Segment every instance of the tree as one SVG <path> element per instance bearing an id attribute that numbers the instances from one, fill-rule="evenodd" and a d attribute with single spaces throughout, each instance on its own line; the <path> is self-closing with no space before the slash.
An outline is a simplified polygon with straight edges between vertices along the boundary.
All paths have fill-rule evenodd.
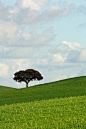
<path id="1" fill-rule="evenodd" d="M 18 82 L 25 82 L 26 84 L 26 89 L 28 87 L 28 83 L 31 81 L 35 80 L 39 80 L 38 81 L 43 79 L 43 76 L 37 71 L 33 69 L 28 69 L 26 70 L 24 72 L 24 70 L 16 72 L 14 75 L 14 78 L 13 79 Z"/>

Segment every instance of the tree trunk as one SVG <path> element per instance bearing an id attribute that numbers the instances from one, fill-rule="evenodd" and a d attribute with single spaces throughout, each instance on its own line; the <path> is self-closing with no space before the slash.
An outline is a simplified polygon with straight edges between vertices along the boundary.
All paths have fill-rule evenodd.
<path id="1" fill-rule="evenodd" d="M 26 83 L 26 88 L 28 88 L 28 83 Z"/>

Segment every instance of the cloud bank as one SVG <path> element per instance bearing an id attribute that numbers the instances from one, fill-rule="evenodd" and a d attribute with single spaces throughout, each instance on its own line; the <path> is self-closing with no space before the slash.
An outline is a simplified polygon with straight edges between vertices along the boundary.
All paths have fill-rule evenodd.
<path id="1" fill-rule="evenodd" d="M 44 80 L 40 82 L 39 83 L 44 83 L 52 81 L 56 81 L 61 79 L 82 75 L 85 68 L 86 58 L 86 47 L 85 47 L 79 44 L 81 43 L 75 42 L 61 40 L 63 41 L 59 42 L 56 41 L 56 45 L 54 42 L 58 36 L 58 35 L 55 31 L 55 27 L 53 26 L 54 22 L 60 20 L 65 17 L 70 16 L 71 12 L 74 11 L 74 4 L 67 5 L 65 6 L 61 6 L 59 2 L 54 2 L 51 4 L 49 0 L 28 0 L 30 1 L 24 0 L 17 0 L 17 3 L 13 6 L 5 6 L 0 1 L 0 73 L 1 85 L 9 86 L 18 88 L 18 87 L 22 88 L 26 84 L 19 84 L 14 82 L 13 79 L 13 74 L 18 70 L 31 68 L 35 69 L 39 71 L 43 74 L 44 78 Z M 29 85 L 33 85 L 38 83 L 39 82 L 33 82 Z M 80 8 L 78 8 L 78 11 L 80 11 Z"/>

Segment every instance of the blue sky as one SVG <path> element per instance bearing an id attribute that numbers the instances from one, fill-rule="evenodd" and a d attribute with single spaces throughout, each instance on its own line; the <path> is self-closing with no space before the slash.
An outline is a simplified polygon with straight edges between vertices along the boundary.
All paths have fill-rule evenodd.
<path id="1" fill-rule="evenodd" d="M 35 69 L 39 71 L 43 74 L 44 78 L 41 82 L 36 81 L 30 82 L 30 86 L 36 84 L 50 82 L 64 79 L 78 76 L 82 76 L 86 75 L 86 40 L 85 42 L 86 36 L 86 1 L 84 0 L 71 0 L 73 1 L 67 0 L 32 0 L 0 0 L 0 9 L 1 7 L 0 16 L 0 67 L 1 71 L 0 78 L 1 85 L 18 88 L 22 88 L 26 85 L 23 83 L 19 84 L 13 81 L 13 74 L 17 71 L 23 69 L 27 69 L 31 68 Z"/>
<path id="2" fill-rule="evenodd" d="M 16 4 L 17 0 L 1 0 L 1 1 L 4 5 L 5 6 L 14 6 Z"/>

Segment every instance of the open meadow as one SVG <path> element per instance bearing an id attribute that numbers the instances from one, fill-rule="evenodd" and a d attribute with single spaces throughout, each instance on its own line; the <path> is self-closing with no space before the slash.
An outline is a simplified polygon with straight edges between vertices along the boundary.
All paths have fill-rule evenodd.
<path id="1" fill-rule="evenodd" d="M 84 75 L 83 77 L 79 77 L 68 79 L 63 80 L 55 82 L 47 83 L 38 85 L 31 87 L 21 89 L 17 89 L 8 87 L 0 86 L 0 129 L 86 129 L 86 78 Z"/>

